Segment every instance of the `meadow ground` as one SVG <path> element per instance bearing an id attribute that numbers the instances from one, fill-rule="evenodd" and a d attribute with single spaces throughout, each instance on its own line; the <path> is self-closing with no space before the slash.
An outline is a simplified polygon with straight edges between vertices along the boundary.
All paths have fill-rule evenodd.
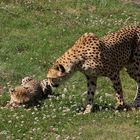
<path id="1" fill-rule="evenodd" d="M 140 6 L 135 3 L 123 3 L 122 1 L 112 0 L 61 0 L 12 0 L 1 0 L 0 9 L 0 92 L 5 91 L 0 97 L 0 106 L 3 106 L 4 103 L 9 100 L 8 88 L 21 83 L 21 79 L 25 76 L 29 75 L 33 76 L 37 79 L 46 79 L 47 70 L 58 57 L 72 45 L 84 32 L 93 32 L 99 36 L 103 36 L 110 32 L 115 31 L 126 25 L 135 24 L 139 24 L 140 20 Z M 86 94 L 86 81 L 84 75 L 77 73 L 56 91 L 56 96 L 44 101 L 41 108 L 36 108 L 26 109 L 20 108 L 15 110 L 11 109 L 0 109 L 0 140 L 13 140 L 17 139 L 28 140 L 53 140 L 57 139 L 74 140 L 121 140 L 119 139 L 128 140 L 128 139 L 135 140 L 140 139 L 140 111 L 118 112 L 113 110 L 114 105 L 115 107 L 114 91 L 109 80 L 105 78 L 99 78 L 97 90 L 95 98 L 95 112 L 87 115 L 81 115 L 81 113 L 85 104 Z M 131 104 L 135 95 L 136 87 L 135 82 L 127 75 L 125 71 L 121 71 L 121 77 L 125 96 L 127 103 Z"/>

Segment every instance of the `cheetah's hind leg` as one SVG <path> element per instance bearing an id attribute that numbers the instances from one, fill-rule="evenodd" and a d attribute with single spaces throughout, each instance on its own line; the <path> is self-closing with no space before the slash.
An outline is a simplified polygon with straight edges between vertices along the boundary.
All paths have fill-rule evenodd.
<path id="1" fill-rule="evenodd" d="M 135 99 L 134 97 L 134 102 L 132 106 L 133 107 L 137 109 L 140 109 L 140 83 L 137 83 L 137 89 Z"/>
<path id="2" fill-rule="evenodd" d="M 134 63 L 131 64 L 127 66 L 127 72 L 131 78 L 135 80 L 137 83 L 137 89 L 133 104 L 132 103 L 132 107 L 131 105 L 132 109 L 135 108 L 137 109 L 140 108 L 140 72 L 139 74 L 140 68 L 138 64 L 137 66 L 137 61 L 135 60 L 140 60 L 136 58 L 138 57 L 135 57 L 135 59 Z"/>

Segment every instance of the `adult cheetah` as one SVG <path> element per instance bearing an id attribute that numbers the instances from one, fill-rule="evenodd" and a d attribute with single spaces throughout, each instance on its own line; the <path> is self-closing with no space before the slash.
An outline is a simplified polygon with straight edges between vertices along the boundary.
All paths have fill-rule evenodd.
<path id="1" fill-rule="evenodd" d="M 93 97 L 95 93 L 97 77 L 102 76 L 106 76 L 111 80 L 116 93 L 117 102 L 119 107 L 125 106 L 125 104 L 121 82 L 119 74 L 121 69 L 124 67 L 126 68 L 128 73 L 137 83 L 137 92 L 136 97 L 134 102 L 134 106 L 136 107 L 140 106 L 140 26 L 128 26 L 114 33 L 108 35 L 102 38 L 98 38 L 95 34 L 91 33 L 86 33 L 79 38 L 74 45 L 59 58 L 56 61 L 53 66 L 49 69 L 47 74 L 48 82 L 51 87 L 56 87 L 70 77 L 77 70 L 82 72 L 86 76 L 88 89 L 87 94 L 87 105 L 84 113 L 88 113 L 92 111 L 93 103 Z"/>

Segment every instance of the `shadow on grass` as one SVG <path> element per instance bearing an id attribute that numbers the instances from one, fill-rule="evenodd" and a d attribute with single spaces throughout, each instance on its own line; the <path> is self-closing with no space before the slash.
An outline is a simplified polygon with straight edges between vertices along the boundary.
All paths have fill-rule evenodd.
<path id="1" fill-rule="evenodd" d="M 35 108 L 42 109 L 40 108 L 44 105 L 44 101 L 47 100 L 49 100 L 51 98 L 55 98 L 59 96 L 60 96 L 60 94 L 56 94 L 50 93 L 52 94 L 47 95 L 49 94 L 42 95 L 44 96 L 39 100 L 37 100 L 33 102 L 19 103 L 14 103 L 16 102 L 10 103 L 10 101 L 6 101 L 1 104 L 1 107 L 6 108 L 14 108 L 15 109 L 20 107 L 23 108 L 28 109 Z"/>
<path id="2" fill-rule="evenodd" d="M 116 105 L 102 104 L 94 104 L 93 107 L 92 111 L 93 113 L 98 112 L 111 111 L 115 112 L 113 111 L 120 111 L 118 112 L 125 111 L 132 111 L 132 106 L 131 105 L 127 105 L 119 107 L 115 106 Z M 79 106 L 78 113 L 80 112 L 84 112 L 85 108 L 86 107 L 81 106 L 80 108 Z M 82 108 L 84 109 L 81 109 Z"/>
<path id="3" fill-rule="evenodd" d="M 94 104 L 93 108 L 93 112 L 106 111 L 108 110 L 113 111 L 115 110 L 115 106 L 106 104 Z"/>
<path id="4" fill-rule="evenodd" d="M 120 111 L 118 112 L 125 111 L 132 111 L 132 106 L 127 104 L 122 106 L 109 105 L 107 104 L 102 105 L 98 104 L 95 104 L 93 108 L 93 112 L 104 111 Z"/>

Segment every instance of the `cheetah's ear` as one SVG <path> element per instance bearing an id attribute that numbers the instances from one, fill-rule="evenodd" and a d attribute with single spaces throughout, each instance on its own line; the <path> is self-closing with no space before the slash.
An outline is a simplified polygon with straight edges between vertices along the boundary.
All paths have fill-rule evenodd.
<path id="1" fill-rule="evenodd" d="M 63 73 L 65 73 L 65 69 L 63 65 L 62 64 L 58 64 L 56 67 L 57 70 Z"/>

